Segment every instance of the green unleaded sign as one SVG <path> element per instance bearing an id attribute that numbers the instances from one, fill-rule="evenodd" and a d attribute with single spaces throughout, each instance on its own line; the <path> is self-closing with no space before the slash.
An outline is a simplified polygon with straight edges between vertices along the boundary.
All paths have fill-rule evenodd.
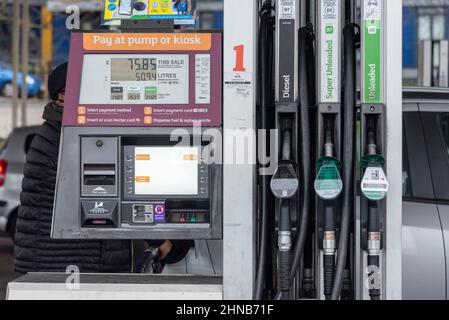
<path id="1" fill-rule="evenodd" d="M 341 60 L 340 48 L 341 30 L 340 26 L 341 12 L 341 0 L 320 0 L 320 13 L 319 17 L 320 21 L 319 57 L 320 71 L 319 83 L 320 87 L 319 103 L 336 103 L 340 102 L 340 58 Z"/>
<path id="2" fill-rule="evenodd" d="M 364 65 L 363 94 L 363 103 L 382 103 L 382 27 L 383 29 L 382 20 L 382 0 L 363 0 L 364 10 L 364 19 L 363 28 L 364 38 L 363 47 Z"/>

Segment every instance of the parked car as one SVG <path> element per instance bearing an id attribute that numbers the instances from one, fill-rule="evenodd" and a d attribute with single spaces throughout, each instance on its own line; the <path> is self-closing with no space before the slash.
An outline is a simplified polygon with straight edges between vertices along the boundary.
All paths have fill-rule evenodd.
<path id="1" fill-rule="evenodd" d="M 24 165 L 26 161 L 26 154 L 36 133 L 38 126 L 28 127 L 14 129 L 7 139 L 0 152 L 0 231 L 7 232 L 13 236 L 15 229 L 15 225 L 18 208 L 20 204 L 20 196 Z"/>
<path id="2" fill-rule="evenodd" d="M 5 63 L 0 62 L 0 95 L 7 97 L 11 97 L 13 94 L 13 84 L 12 86 L 13 78 L 13 72 L 11 67 Z M 27 74 L 26 78 L 28 93 L 28 97 L 34 97 L 39 95 L 43 90 L 43 83 L 39 77 L 35 75 Z M 18 74 L 18 84 L 19 90 L 21 90 L 22 84 L 22 74 L 20 71 Z"/>
<path id="3" fill-rule="evenodd" d="M 403 212 L 402 261 L 403 299 L 449 299 L 447 289 L 449 285 L 449 267 L 447 259 L 449 255 L 449 93 L 447 89 L 414 88 L 404 89 L 403 116 Z"/>

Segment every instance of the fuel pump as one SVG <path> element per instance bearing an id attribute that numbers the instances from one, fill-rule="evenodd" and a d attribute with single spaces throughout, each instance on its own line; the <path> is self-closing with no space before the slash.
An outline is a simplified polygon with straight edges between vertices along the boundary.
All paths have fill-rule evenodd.
<path id="1" fill-rule="evenodd" d="M 223 202 L 222 163 L 215 157 L 223 150 L 219 139 L 215 139 L 222 129 L 222 32 L 181 32 L 170 29 L 155 29 L 156 24 L 146 20 L 136 20 L 122 26 L 122 30 L 114 31 L 72 34 L 66 99 L 64 112 L 60 158 L 51 236 L 60 239 L 216 239 L 222 238 Z"/>
<path id="2" fill-rule="evenodd" d="M 352 291 L 353 283 L 352 279 L 353 273 L 352 259 L 348 257 L 348 251 L 352 252 L 353 245 L 349 240 L 355 238 L 351 234 L 351 223 L 354 219 L 355 195 L 354 191 L 355 135 L 356 92 L 356 50 L 360 42 L 359 27 L 352 22 L 353 16 L 351 12 L 353 9 L 353 5 L 350 1 L 346 1 L 346 24 L 343 30 L 343 82 L 344 86 L 343 95 L 343 101 L 342 158 L 343 162 L 342 167 L 343 189 L 342 194 L 340 235 L 338 240 L 336 268 L 331 298 L 333 300 L 337 300 L 342 292 L 342 288 L 346 270 L 349 269 L 348 275 L 349 291 Z"/>
<path id="3" fill-rule="evenodd" d="M 276 4 L 275 71 L 276 76 L 275 91 L 275 127 L 279 133 L 279 156 L 280 160 L 276 171 L 271 181 L 270 186 L 274 196 L 276 197 L 275 208 L 277 239 L 277 253 L 278 257 L 277 268 L 277 299 L 289 299 L 291 285 L 289 275 L 291 268 L 291 254 L 293 226 L 292 217 L 295 222 L 298 216 L 299 200 L 297 193 L 299 183 L 297 170 L 298 154 L 298 86 L 298 75 L 297 71 L 298 61 L 297 49 L 298 43 L 299 10 L 298 1 L 278 0 Z"/>
<path id="4" fill-rule="evenodd" d="M 389 183 L 385 173 L 385 154 L 386 150 L 385 121 L 386 107 L 384 97 L 384 63 L 385 59 L 383 47 L 384 31 L 384 1 L 372 1 L 364 0 L 362 4 L 362 84 L 361 127 L 361 177 L 361 245 L 366 255 L 366 264 L 367 282 L 369 295 L 372 300 L 379 300 L 382 295 L 382 278 L 381 251 L 383 247 L 383 230 L 386 211 L 385 199 L 389 187 Z"/>
<path id="5" fill-rule="evenodd" d="M 380 298 L 383 234 L 385 211 L 385 198 L 389 187 L 385 172 L 386 137 L 385 132 L 385 102 L 383 98 L 383 1 L 362 1 L 362 30 L 354 23 L 356 7 L 355 1 L 321 0 L 317 2 L 307 1 L 299 8 L 299 1 L 278 0 L 272 9 L 270 0 L 265 2 L 260 13 L 259 64 L 261 70 L 259 91 L 261 116 L 259 129 L 277 129 L 279 143 L 277 168 L 270 182 L 271 194 L 267 193 L 267 178 L 259 178 L 260 201 L 259 206 L 259 255 L 255 297 L 261 299 L 263 288 L 277 287 L 277 294 L 265 296 L 279 299 L 300 298 L 307 282 L 307 297 L 316 297 L 335 300 L 353 298 L 359 281 L 358 268 L 362 269 L 369 284 L 369 294 L 374 299 Z M 362 47 L 361 149 L 363 154 L 361 163 L 362 177 L 361 185 L 360 228 L 354 225 L 357 220 L 355 186 L 356 72 L 356 50 Z M 273 8 L 275 13 L 275 45 L 270 44 L 272 28 L 270 22 Z M 274 100 L 270 97 L 273 75 L 270 68 L 274 52 Z M 315 26 L 310 23 L 310 16 L 301 11 L 308 9 L 316 15 Z M 274 123 L 269 123 L 270 105 L 274 105 Z M 361 249 L 365 261 L 362 266 L 356 261 Z M 298 16 L 307 17 L 303 27 L 299 28 Z M 356 248 L 356 236 L 361 236 L 360 247 Z M 270 210 L 270 200 L 274 200 L 274 209 Z M 316 76 L 316 87 L 310 82 Z M 311 146 L 315 146 L 316 155 L 311 152 Z M 312 256 L 311 266 L 306 260 Z M 315 168 L 315 179 L 311 176 Z M 313 170 L 312 159 L 316 163 Z M 287 278 L 285 270 L 290 270 Z M 315 67 L 315 49 L 317 62 Z M 274 284 L 270 287 L 271 278 Z"/>
<path id="6" fill-rule="evenodd" d="M 340 220 L 339 197 L 342 191 L 343 185 L 341 177 L 341 140 L 341 49 L 342 1 L 330 1 L 323 0 L 317 3 L 317 21 L 318 39 L 317 43 L 318 73 L 319 77 L 318 84 L 317 145 L 317 151 L 318 159 L 316 165 L 315 191 L 317 195 L 316 215 L 317 225 L 318 247 L 321 251 L 317 265 L 322 267 L 322 277 L 323 285 L 322 293 L 327 300 L 331 298 L 335 267 L 335 260 L 337 237 L 337 226 Z"/>

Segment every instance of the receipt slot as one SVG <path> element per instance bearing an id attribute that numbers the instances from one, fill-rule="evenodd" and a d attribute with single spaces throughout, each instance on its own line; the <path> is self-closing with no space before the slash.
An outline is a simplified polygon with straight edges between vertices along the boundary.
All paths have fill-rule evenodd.
<path id="1" fill-rule="evenodd" d="M 56 192 L 51 234 L 53 238 L 132 239 L 217 239 L 222 237 L 222 165 L 216 158 L 222 154 L 221 134 L 222 130 L 222 34 L 218 32 L 208 33 L 181 32 L 171 33 L 139 33 L 108 32 L 104 33 L 76 33 L 72 34 Z"/>

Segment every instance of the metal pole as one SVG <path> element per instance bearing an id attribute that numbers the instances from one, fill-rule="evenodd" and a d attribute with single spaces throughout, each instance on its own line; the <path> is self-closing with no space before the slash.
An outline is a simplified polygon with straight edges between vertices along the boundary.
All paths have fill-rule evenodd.
<path id="1" fill-rule="evenodd" d="M 29 0 L 23 0 L 22 5 L 23 5 L 22 10 L 22 46 L 22 75 L 21 98 L 21 125 L 26 127 L 27 123 L 27 106 L 28 92 L 27 88 L 29 56 L 29 35 L 30 27 L 29 4 Z"/>
<path id="2" fill-rule="evenodd" d="M 402 54 L 397 54 L 402 52 L 402 0 L 396 0 L 394 1 L 385 1 L 386 12 L 385 53 L 386 60 L 385 77 L 386 81 L 385 92 L 385 99 L 387 107 L 386 112 L 386 123 L 388 132 L 387 137 L 387 160 L 388 176 L 390 184 L 389 194 L 387 198 L 386 232 L 385 257 L 385 277 L 386 287 L 385 298 L 388 300 L 398 300 L 402 298 L 402 182 L 402 74 Z"/>
<path id="3" fill-rule="evenodd" d="M 20 39 L 20 1 L 13 1 L 13 25 L 12 48 L 12 56 L 13 76 L 12 87 L 13 85 L 12 102 L 12 126 L 14 129 L 17 125 L 17 119 L 18 97 L 18 77 L 19 69 Z"/>
<path id="4" fill-rule="evenodd" d="M 256 66 L 258 11 L 258 0 L 225 0 L 224 5 L 224 75 L 225 79 L 224 90 L 224 111 L 223 116 L 224 134 L 223 211 L 223 283 L 224 299 L 252 299 L 255 280 L 255 232 L 256 168 L 255 164 L 256 152 L 255 135 L 254 131 L 256 127 Z M 245 143 L 239 136 L 249 135 L 248 146 L 241 148 L 232 142 Z M 241 151 L 251 158 L 243 164 L 235 163 L 233 158 L 238 159 L 242 157 Z M 245 83 L 243 86 L 237 83 Z"/>

